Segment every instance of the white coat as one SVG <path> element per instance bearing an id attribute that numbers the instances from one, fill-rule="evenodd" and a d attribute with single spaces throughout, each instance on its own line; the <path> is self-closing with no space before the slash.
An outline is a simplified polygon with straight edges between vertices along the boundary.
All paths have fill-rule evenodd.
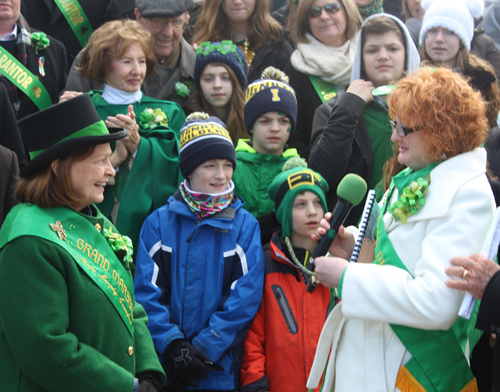
<path id="1" fill-rule="evenodd" d="M 428 192 L 425 196 L 425 206 L 404 225 L 386 212 L 383 220 L 389 238 L 401 260 L 414 278 L 407 271 L 393 266 L 369 264 L 350 264 L 345 271 L 342 284 L 342 301 L 328 317 L 322 332 L 307 387 L 312 388 L 318 385 L 331 347 L 331 352 L 323 391 L 347 392 L 360 391 L 380 392 L 397 391 L 395 385 L 399 369 L 412 357 L 392 329 L 390 323 L 428 330 L 448 330 L 456 319 L 465 292 L 447 288 L 444 283 L 449 278 L 444 271 L 452 256 L 467 256 L 480 251 L 493 216 L 495 208 L 494 199 L 485 174 L 486 164 L 486 151 L 481 148 L 449 159 L 438 165 L 431 173 L 431 181 Z M 389 206 L 398 198 L 398 191 L 394 190 Z"/>

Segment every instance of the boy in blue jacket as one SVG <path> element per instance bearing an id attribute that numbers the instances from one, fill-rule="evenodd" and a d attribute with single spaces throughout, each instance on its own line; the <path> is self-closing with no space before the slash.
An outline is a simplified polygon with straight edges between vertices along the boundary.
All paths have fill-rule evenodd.
<path id="1" fill-rule="evenodd" d="M 229 135 L 221 121 L 204 113 L 192 113 L 181 130 L 180 153 L 180 168 L 185 180 L 166 205 L 157 210 L 146 219 L 141 232 L 137 260 L 137 273 L 134 283 L 136 300 L 143 305 L 150 319 L 148 327 L 168 378 L 167 391 L 184 391 L 190 386 L 202 391 L 233 391 L 239 388 L 243 340 L 261 303 L 264 273 L 263 251 L 260 242 L 260 232 L 257 220 L 241 207 L 245 204 L 233 193 L 234 185 L 231 179 L 236 163 L 235 151 Z"/>

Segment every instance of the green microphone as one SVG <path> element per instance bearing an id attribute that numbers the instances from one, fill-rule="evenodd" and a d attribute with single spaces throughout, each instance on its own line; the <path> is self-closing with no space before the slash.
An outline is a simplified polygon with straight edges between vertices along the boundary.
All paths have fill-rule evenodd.
<path id="1" fill-rule="evenodd" d="M 363 199 L 367 189 L 367 185 L 363 178 L 356 174 L 350 173 L 345 176 L 339 184 L 337 190 L 338 199 L 335 207 L 332 213 L 332 217 L 330 221 L 330 228 L 324 236 L 322 236 L 313 251 L 312 255 L 313 261 L 316 257 L 325 256 L 328 252 L 328 250 L 335 238 L 340 227 L 349 213 L 353 206 L 358 205 Z M 314 271 L 314 264 L 312 264 L 309 269 Z M 312 291 L 314 286 L 310 286 L 308 290 Z"/>

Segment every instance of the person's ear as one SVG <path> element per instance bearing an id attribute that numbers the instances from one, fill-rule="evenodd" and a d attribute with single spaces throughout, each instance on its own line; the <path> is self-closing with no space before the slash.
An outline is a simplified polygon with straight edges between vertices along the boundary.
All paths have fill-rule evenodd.
<path id="1" fill-rule="evenodd" d="M 137 22 L 141 23 L 142 18 L 137 8 L 136 7 L 134 11 L 136 18 Z"/>
<path id="2" fill-rule="evenodd" d="M 51 163 L 51 168 L 54 173 L 56 176 L 58 175 L 60 160 L 58 159 Z"/>

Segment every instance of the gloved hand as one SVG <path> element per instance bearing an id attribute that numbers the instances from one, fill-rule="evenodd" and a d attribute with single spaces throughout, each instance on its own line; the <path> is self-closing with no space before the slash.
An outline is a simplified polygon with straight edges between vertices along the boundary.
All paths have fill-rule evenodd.
<path id="1" fill-rule="evenodd" d="M 143 380 L 145 381 L 140 381 L 139 386 L 139 392 L 157 392 L 158 390 L 156 386 L 151 382 L 147 380 Z"/>
<path id="2" fill-rule="evenodd" d="M 213 369 L 219 370 L 223 369 L 218 365 L 213 363 L 207 355 L 203 351 L 181 339 L 172 341 L 165 351 L 164 356 L 167 360 L 164 366 L 168 381 L 168 386 L 172 388 L 176 391 L 185 391 L 189 385 L 194 387 L 198 387 L 198 383 L 194 380 L 200 380 L 204 379 L 209 371 Z"/>
<path id="3" fill-rule="evenodd" d="M 141 373 L 139 376 L 139 392 L 157 392 L 160 386 L 160 382 L 153 372 L 144 372 L 146 373 Z M 163 377 L 160 378 L 163 379 Z"/>

